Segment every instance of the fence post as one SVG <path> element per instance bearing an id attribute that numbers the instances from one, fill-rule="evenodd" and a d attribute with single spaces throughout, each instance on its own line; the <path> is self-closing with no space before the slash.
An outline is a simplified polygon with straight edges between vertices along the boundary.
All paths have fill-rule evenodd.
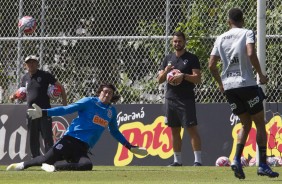
<path id="1" fill-rule="evenodd" d="M 168 54 L 169 50 L 170 42 L 169 42 L 170 26 L 170 0 L 166 0 L 166 41 L 165 50 L 165 54 Z"/>
<path id="2" fill-rule="evenodd" d="M 22 44 L 20 38 L 17 42 L 17 68 L 16 75 L 17 81 L 16 80 L 17 85 L 17 89 L 20 85 L 19 82 L 21 77 L 20 72 L 20 68 L 22 67 L 21 62 L 22 64 L 21 60 L 22 46 Z M 22 18 L 23 14 L 22 16 L 23 10 L 23 0 L 20 0 L 19 3 L 19 19 Z M 20 29 L 18 29 L 18 37 L 22 37 L 22 33 Z"/>
<path id="3" fill-rule="evenodd" d="M 261 68 L 263 74 L 266 74 L 266 62 L 265 64 L 266 56 L 266 0 L 257 0 L 257 43 L 257 53 Z M 257 144 L 256 151 L 256 164 L 258 167 L 259 161 L 259 155 L 258 146 Z M 265 93 L 265 85 L 260 84 L 260 85 Z M 257 82 L 259 85 L 259 77 L 257 74 Z M 265 106 L 265 99 L 264 101 L 264 108 Z"/>

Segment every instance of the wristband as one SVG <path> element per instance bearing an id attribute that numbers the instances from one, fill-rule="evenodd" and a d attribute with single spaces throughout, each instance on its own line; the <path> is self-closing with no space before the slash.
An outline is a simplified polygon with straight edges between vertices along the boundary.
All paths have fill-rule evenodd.
<path id="1" fill-rule="evenodd" d="M 183 80 L 185 80 L 185 73 L 183 73 Z"/>

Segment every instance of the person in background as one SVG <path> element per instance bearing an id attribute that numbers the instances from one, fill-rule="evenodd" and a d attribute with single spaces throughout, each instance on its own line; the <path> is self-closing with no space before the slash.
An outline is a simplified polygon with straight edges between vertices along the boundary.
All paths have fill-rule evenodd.
<path id="1" fill-rule="evenodd" d="M 259 76 L 260 84 L 266 84 L 268 80 L 266 76 L 262 72 L 256 52 L 255 47 L 255 35 L 253 31 L 248 29 L 243 28 L 244 22 L 243 13 L 241 9 L 237 8 L 233 8 L 229 10 L 228 17 L 229 30 L 218 37 L 215 42 L 209 60 L 209 68 L 214 78 L 218 84 L 219 90 L 225 94 L 231 108 L 232 112 L 240 118 L 242 124 L 242 128 L 238 135 L 236 151 L 234 159 L 231 167 L 236 177 L 240 179 L 245 179 L 245 175 L 242 168 L 241 162 L 241 158 L 246 141 L 252 125 L 252 120 L 255 124 L 257 129 L 256 140 L 258 145 L 259 159 L 259 166 L 257 172 L 258 175 L 273 177 L 278 177 L 280 173 L 273 172 L 266 162 L 267 140 L 267 136 L 266 132 L 263 101 L 265 98 L 263 91 L 257 84 L 253 72 L 253 67 Z M 223 63 L 221 77 L 218 71 L 217 64 L 220 59 Z"/>
<path id="2" fill-rule="evenodd" d="M 39 58 L 33 55 L 29 55 L 31 56 L 26 57 L 24 61 L 24 66 L 27 71 L 27 73 L 22 77 L 20 86 L 26 88 L 27 92 L 27 104 L 28 108 L 32 108 L 32 104 L 35 103 L 40 107 L 46 109 L 51 108 L 49 95 L 48 97 L 47 93 L 48 87 L 50 85 L 57 85 L 61 87 L 62 91 L 61 95 L 62 99 L 62 104 L 67 106 L 67 100 L 66 93 L 64 88 L 51 73 L 44 71 L 39 69 Z M 34 158 L 40 155 L 40 134 L 43 139 L 45 148 L 44 153 L 45 153 L 54 145 L 53 139 L 52 124 L 52 120 L 50 116 L 46 116 L 34 120 L 27 116 L 27 121 L 28 135 L 29 145 L 31 153 L 31 157 Z M 13 101 L 17 98 L 15 93 L 10 96 L 10 100 Z"/>
<path id="3" fill-rule="evenodd" d="M 62 170 L 80 170 L 78 171 L 92 170 L 92 163 L 87 154 L 89 149 L 93 148 L 100 138 L 105 129 L 108 128 L 112 136 L 133 153 L 145 156 L 147 153 L 147 149 L 137 146 L 131 145 L 121 133 L 118 128 L 117 119 L 117 113 L 115 108 L 111 103 L 118 101 L 119 97 L 113 84 L 105 83 L 100 85 L 97 91 L 97 97 L 85 97 L 72 104 L 66 106 L 56 107 L 49 109 L 42 109 L 33 103 L 34 109 L 28 109 L 28 115 L 33 119 L 49 116 L 60 116 L 73 113 L 78 111 L 78 116 L 74 119 L 61 139 L 43 156 L 39 156 L 29 161 L 19 163 L 15 163 L 8 166 L 6 170 L 22 170 L 34 166 L 41 166 L 42 169 L 48 172 L 52 172 Z"/>
<path id="4" fill-rule="evenodd" d="M 174 76 L 171 82 L 178 85 L 172 85 L 168 82 L 166 86 L 165 103 L 167 123 L 168 126 L 171 127 L 172 135 L 172 139 L 174 154 L 174 162 L 168 166 L 182 166 L 182 162 L 181 149 L 182 149 L 181 128 L 185 127 L 189 135 L 191 140 L 191 144 L 193 149 L 195 158 L 194 162 L 194 166 L 202 166 L 201 151 L 201 141 L 200 136 L 197 129 L 197 124 L 195 101 L 195 95 L 194 90 L 195 84 L 201 83 L 201 78 L 200 65 L 199 60 L 197 56 L 185 50 L 186 38 L 183 32 L 180 31 L 173 34 L 172 43 L 176 53 L 172 53 L 166 56 L 163 61 L 158 76 L 158 81 L 160 84 L 166 81 L 167 76 L 170 71 L 177 68 L 180 72 L 179 74 Z"/>

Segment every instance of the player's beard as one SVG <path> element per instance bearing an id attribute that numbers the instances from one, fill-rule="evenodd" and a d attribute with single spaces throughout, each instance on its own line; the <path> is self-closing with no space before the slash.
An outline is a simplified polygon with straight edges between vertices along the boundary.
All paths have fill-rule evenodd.
<path id="1" fill-rule="evenodd" d="M 179 52 L 180 51 L 184 50 L 185 48 L 185 46 L 174 46 L 174 49 Z"/>

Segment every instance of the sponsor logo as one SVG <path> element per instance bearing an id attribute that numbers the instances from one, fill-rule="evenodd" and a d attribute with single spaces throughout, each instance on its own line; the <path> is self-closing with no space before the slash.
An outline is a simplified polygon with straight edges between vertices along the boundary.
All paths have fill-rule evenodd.
<path id="1" fill-rule="evenodd" d="M 113 110 L 109 109 L 108 108 L 107 113 L 108 118 L 110 118 L 111 120 L 112 116 L 112 111 Z"/>
<path id="2" fill-rule="evenodd" d="M 270 156 L 281 156 L 282 150 L 282 138 L 281 140 L 282 134 L 282 125 L 281 116 L 276 115 L 266 124 L 267 138 L 267 155 Z M 256 134 L 257 132 L 255 124 L 253 123 L 248 137 L 246 141 L 245 148 L 244 148 L 242 156 L 246 158 L 252 158 L 256 157 Z M 236 150 L 237 140 L 239 132 L 242 127 L 242 123 L 237 123 L 234 127 L 232 131 L 233 143 L 233 145 L 231 153 L 229 157 L 233 159 L 235 155 Z"/>
<path id="3" fill-rule="evenodd" d="M 189 62 L 186 58 L 184 61 L 183 61 L 184 66 L 185 65 Z"/>
<path id="4" fill-rule="evenodd" d="M 240 63 L 239 62 L 239 58 L 237 57 L 235 57 L 231 59 L 230 63 L 231 65 L 236 64 Z"/>
<path id="5" fill-rule="evenodd" d="M 234 35 L 229 35 L 225 36 L 222 38 L 223 40 L 227 39 L 231 39 L 234 38 Z"/>
<path id="6" fill-rule="evenodd" d="M 7 156 L 11 159 L 15 159 L 13 158 L 18 157 L 21 159 L 23 159 L 27 156 L 26 149 L 26 145 L 27 133 L 26 129 L 21 126 L 14 130 L 12 131 L 14 132 L 9 133 L 5 127 L 5 123 L 8 123 L 9 117 L 7 114 L 4 114 L 0 115 L 0 136 L 1 134 L 0 143 L 0 160 L 1 160 L 6 156 Z M 5 143 L 7 143 L 10 145 L 6 146 L 5 147 Z"/>
<path id="7" fill-rule="evenodd" d="M 108 121 L 107 121 L 100 117 L 96 115 L 95 115 L 93 119 L 93 121 L 94 123 L 99 125 L 103 127 L 109 126 L 108 125 Z"/>
<path id="8" fill-rule="evenodd" d="M 61 116 L 56 116 L 52 117 L 52 124 L 53 138 L 54 142 L 56 142 L 63 136 L 67 129 L 69 125 L 68 121 L 63 117 Z"/>
<path id="9" fill-rule="evenodd" d="M 173 155 L 172 142 L 171 135 L 171 131 L 169 127 L 165 125 L 165 116 L 160 116 L 155 119 L 153 123 L 148 125 L 145 125 L 140 122 L 127 123 L 120 126 L 120 131 L 125 137 L 132 145 L 136 145 L 144 147 L 148 150 L 148 155 L 146 156 L 135 155 L 126 148 L 123 145 L 119 144 L 114 160 L 114 166 L 124 166 L 130 164 L 135 156 L 141 159 L 150 155 L 154 156 L 158 156 L 163 159 L 167 159 Z M 180 135 L 183 136 L 183 128 Z"/>
<path id="10" fill-rule="evenodd" d="M 248 101 L 248 103 L 251 108 L 257 104 L 258 102 L 259 104 L 259 100 L 260 100 L 258 96 Z"/>
<path id="11" fill-rule="evenodd" d="M 64 147 L 63 146 L 62 144 L 58 144 L 54 147 L 58 150 L 60 150 Z"/>
<path id="12" fill-rule="evenodd" d="M 227 78 L 230 77 L 232 77 L 241 76 L 241 72 L 239 71 L 235 72 L 231 72 L 227 73 Z"/>
<path id="13" fill-rule="evenodd" d="M 117 114 L 117 119 L 118 125 L 123 122 L 132 121 L 134 121 L 144 119 L 146 114 L 145 115 L 144 107 L 141 107 L 140 111 L 136 111 L 136 112 L 134 111 L 130 113 L 126 113 L 122 112 L 122 111 Z"/>
<path id="14" fill-rule="evenodd" d="M 232 111 L 236 109 L 237 109 L 237 105 L 235 103 L 231 103 L 233 104 L 230 104 L 231 111 Z"/>
<path id="15" fill-rule="evenodd" d="M 37 81 L 39 84 L 42 80 L 42 78 L 40 77 L 39 78 L 38 76 Z"/>

